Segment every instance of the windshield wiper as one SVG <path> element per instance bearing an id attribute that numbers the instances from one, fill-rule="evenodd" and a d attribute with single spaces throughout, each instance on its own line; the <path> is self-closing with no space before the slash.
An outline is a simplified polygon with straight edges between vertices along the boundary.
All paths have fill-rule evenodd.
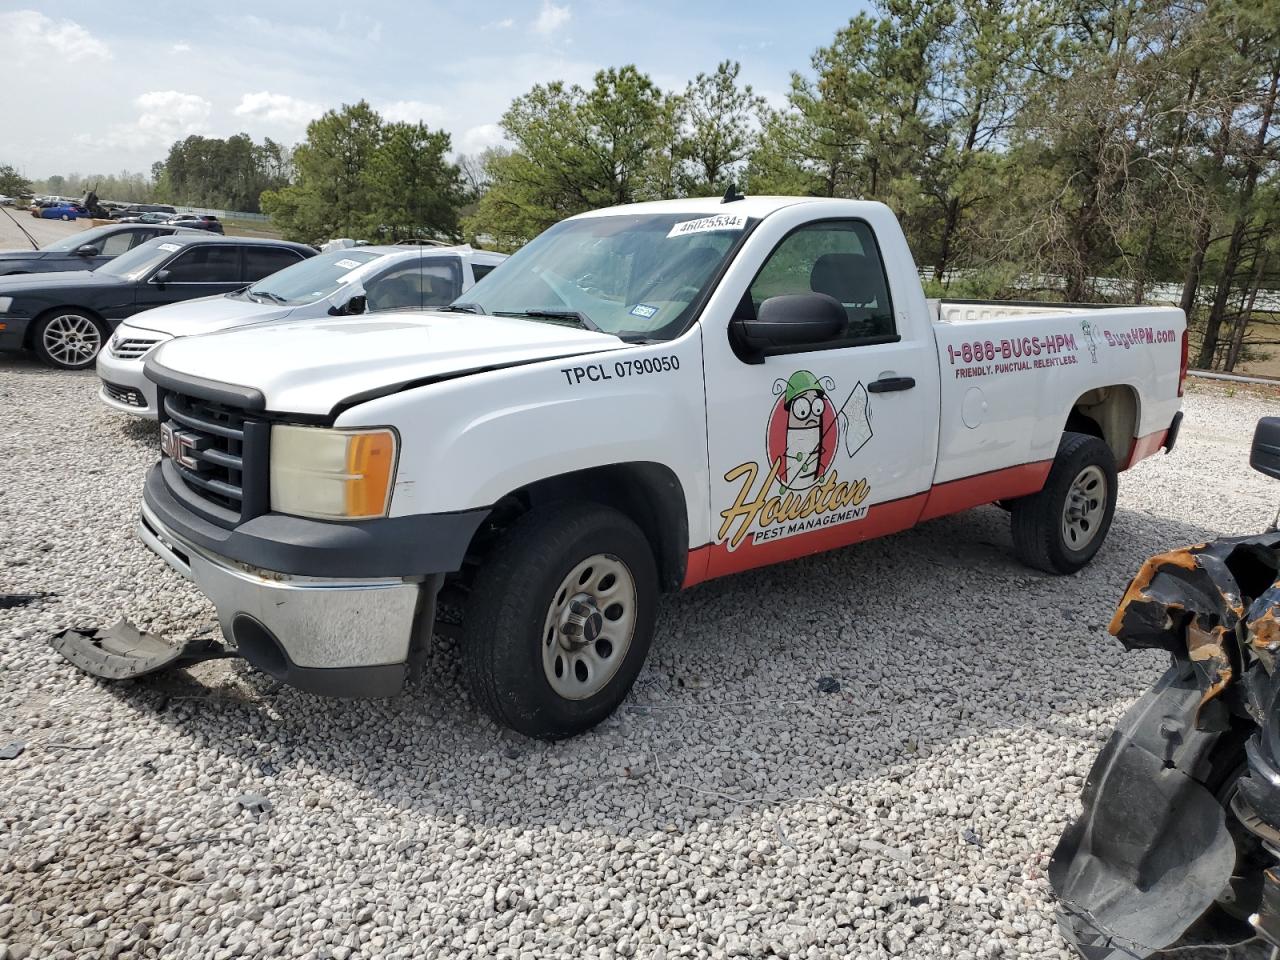
<path id="1" fill-rule="evenodd" d="M 281 304 L 288 303 L 288 300 L 279 295 L 269 291 L 257 290 L 259 291 L 248 291 L 253 295 L 263 297 L 273 302 Z"/>
<path id="2" fill-rule="evenodd" d="M 477 314 L 483 314 L 483 310 L 479 304 L 467 302 L 461 302 L 433 308 L 445 312 L 459 312 Z"/>
<path id="3" fill-rule="evenodd" d="M 534 318 L 543 318 L 555 320 L 570 320 L 583 329 L 595 332 L 606 332 L 583 312 L 571 310 L 559 310 L 533 309 L 519 311 L 513 315 Z"/>

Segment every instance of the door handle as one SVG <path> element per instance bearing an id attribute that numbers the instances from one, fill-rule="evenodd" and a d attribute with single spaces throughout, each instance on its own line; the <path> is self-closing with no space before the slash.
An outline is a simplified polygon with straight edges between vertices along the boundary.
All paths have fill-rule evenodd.
<path id="1" fill-rule="evenodd" d="M 866 387 L 870 393 L 881 393 L 901 391 L 913 388 L 916 382 L 913 377 L 887 377 L 872 382 Z"/>

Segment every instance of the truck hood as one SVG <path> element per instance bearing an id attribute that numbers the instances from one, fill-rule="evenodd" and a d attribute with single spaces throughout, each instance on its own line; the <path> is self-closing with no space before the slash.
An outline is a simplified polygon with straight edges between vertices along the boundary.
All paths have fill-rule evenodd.
<path id="1" fill-rule="evenodd" d="M 520 364 L 619 349 L 628 345 L 614 336 L 549 322 L 459 313 L 406 311 L 351 318 L 330 318 L 262 324 L 198 337 L 185 337 L 168 342 L 149 357 L 148 368 L 154 363 L 170 375 L 189 376 L 260 391 L 270 411 L 329 416 L 335 409 L 417 384 Z"/>
<path id="2" fill-rule="evenodd" d="M 181 337 L 209 333 L 263 321 L 283 319 L 294 310 L 296 306 L 254 302 L 244 297 L 219 294 L 151 309 L 136 315 L 127 322 L 130 327 L 162 333 L 175 337 Z"/>

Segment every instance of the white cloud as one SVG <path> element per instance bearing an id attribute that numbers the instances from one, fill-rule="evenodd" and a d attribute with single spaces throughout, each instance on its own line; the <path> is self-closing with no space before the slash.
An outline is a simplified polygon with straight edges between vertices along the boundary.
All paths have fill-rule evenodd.
<path id="1" fill-rule="evenodd" d="M 322 114 L 325 110 L 321 105 L 287 95 L 263 91 L 243 95 L 240 102 L 234 109 L 234 115 L 283 126 L 301 127 Z"/>
<path id="2" fill-rule="evenodd" d="M 111 51 L 104 42 L 94 37 L 81 25 L 69 19 L 55 20 L 35 10 L 19 10 L 0 14 L 0 62 L 9 62 L 40 59 L 47 55 L 71 62 L 89 59 L 111 59 Z"/>
<path id="3" fill-rule="evenodd" d="M 387 103 L 377 108 L 379 113 L 388 121 L 395 122 L 416 123 L 421 122 L 431 126 L 439 126 L 447 115 L 446 109 L 438 105 L 416 100 L 400 100 Z"/>
<path id="4" fill-rule="evenodd" d="M 543 0 L 542 6 L 538 15 L 533 24 L 534 31 L 548 37 L 569 22 L 571 16 L 569 5 L 560 6 L 553 3 L 549 0 Z"/>
<path id="5" fill-rule="evenodd" d="M 515 19 L 509 17 L 485 24 L 483 29 L 488 30 L 507 30 L 515 27 Z"/>
<path id="6" fill-rule="evenodd" d="M 192 46 L 186 42 L 178 42 L 172 45 L 172 52 L 177 53 L 184 53 L 192 51 Z"/>
<path id="7" fill-rule="evenodd" d="M 486 123 L 467 129 L 455 142 L 455 152 L 470 154 L 482 152 L 486 148 L 499 145 L 505 142 L 505 135 L 500 125 L 496 123 Z"/>
<path id="8" fill-rule="evenodd" d="M 167 143 L 184 136 L 203 131 L 212 111 L 212 102 L 197 95 L 170 90 L 144 93 L 135 99 L 134 103 L 140 112 L 135 125 L 139 133 L 159 143 Z"/>

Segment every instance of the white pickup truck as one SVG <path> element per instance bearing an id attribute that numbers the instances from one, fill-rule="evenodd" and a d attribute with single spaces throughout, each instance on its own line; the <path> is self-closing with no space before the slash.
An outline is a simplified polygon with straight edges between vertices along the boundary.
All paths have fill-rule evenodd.
<path id="1" fill-rule="evenodd" d="M 1116 502 L 1117 474 L 1175 441 L 1186 361 L 1185 322 L 1178 309 L 927 302 L 904 234 L 888 207 L 863 201 L 760 197 L 660 202 L 594 211 L 551 227 L 445 311 L 284 322 L 171 341 L 147 356 L 146 373 L 159 389 L 163 457 L 147 478 L 139 528 L 142 540 L 213 599 L 224 633 L 253 665 L 299 688 L 340 696 L 390 696 L 422 665 L 442 588 L 464 598 L 462 655 L 475 698 L 500 722 L 529 735 L 554 739 L 587 729 L 614 710 L 637 676 L 651 641 L 659 595 L 720 576 L 848 545 L 981 504 L 998 502 L 1010 509 L 1015 553 L 1036 569 L 1069 574 L 1091 560 L 1106 536 Z"/>

